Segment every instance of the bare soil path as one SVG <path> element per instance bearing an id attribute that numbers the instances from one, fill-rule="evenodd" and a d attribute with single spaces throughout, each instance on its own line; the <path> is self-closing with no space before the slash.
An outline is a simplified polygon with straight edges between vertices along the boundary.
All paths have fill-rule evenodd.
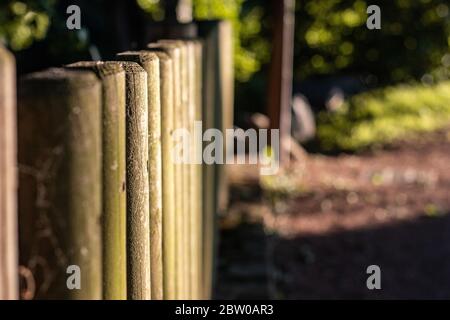
<path id="1" fill-rule="evenodd" d="M 275 197 L 267 197 L 257 184 L 235 185 L 229 215 L 222 220 L 222 227 L 216 297 L 221 298 L 352 299 L 450 299 L 450 131 L 442 131 L 425 135 L 413 140 L 400 142 L 385 149 L 356 155 L 342 155 L 336 156 L 310 155 L 300 175 L 288 175 L 284 178 L 291 184 L 290 191 Z M 381 268 L 381 290 L 368 290 L 366 286 L 366 267 L 374 264 Z"/>

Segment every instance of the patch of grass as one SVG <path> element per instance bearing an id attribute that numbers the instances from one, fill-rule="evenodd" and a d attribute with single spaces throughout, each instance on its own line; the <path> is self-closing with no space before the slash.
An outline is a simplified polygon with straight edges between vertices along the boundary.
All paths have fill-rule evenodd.
<path id="1" fill-rule="evenodd" d="M 415 133 L 432 131 L 447 126 L 450 121 L 450 80 L 431 86 L 417 85 L 404 85 L 375 90 L 356 95 L 347 101 L 342 109 L 334 113 L 321 113 L 318 117 L 318 137 L 322 149 L 326 151 L 356 151 L 379 145 L 383 145 L 398 139 L 407 137 Z"/>
<path id="2" fill-rule="evenodd" d="M 301 176 L 296 174 L 292 172 L 275 175 L 268 176 L 261 176 L 260 184 L 265 193 L 272 197 L 276 197 L 283 198 L 296 196 L 301 194 L 307 192 L 307 188 L 302 182 Z"/>

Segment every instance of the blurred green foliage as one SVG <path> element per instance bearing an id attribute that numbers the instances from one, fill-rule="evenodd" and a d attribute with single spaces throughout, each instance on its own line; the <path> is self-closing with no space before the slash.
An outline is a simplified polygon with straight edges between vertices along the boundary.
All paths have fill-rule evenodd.
<path id="1" fill-rule="evenodd" d="M 400 83 L 423 82 L 415 85 L 390 87 L 357 95 L 349 100 L 343 110 L 333 114 L 320 114 L 318 118 L 318 135 L 323 148 L 329 150 L 355 150 L 390 141 L 411 132 L 432 130 L 442 126 L 450 120 L 450 85 L 448 81 L 450 74 L 450 3 L 445 0 L 296 0 L 296 10 L 294 76 L 296 80 L 303 80 L 310 77 L 343 74 L 363 75 L 368 86 L 378 87 Z M 83 13 L 83 19 L 90 22 L 90 29 L 84 28 L 76 32 L 67 32 L 65 25 L 65 5 L 70 2 L 59 0 L 1 0 L 0 5 L 0 40 L 18 53 L 18 66 L 27 71 L 24 61 L 31 63 L 37 68 L 91 58 L 91 50 L 98 47 L 104 57 L 110 52 L 114 52 L 114 45 L 109 31 L 115 20 L 110 18 L 105 8 L 107 1 L 101 0 L 79 1 L 90 9 Z M 270 2 L 265 0 L 192 0 L 194 19 L 229 19 L 234 26 L 234 53 L 237 101 L 241 108 L 250 111 L 261 111 L 265 103 L 266 67 L 270 59 L 270 43 L 271 11 Z M 366 7 L 373 4 L 381 7 L 382 30 L 370 30 L 365 26 L 367 17 Z M 164 20 L 164 11 L 159 0 L 134 0 L 156 21 Z M 37 45 L 27 50 L 33 44 Z"/>
<path id="2" fill-rule="evenodd" d="M 194 18 L 199 20 L 216 19 L 225 19 L 230 20 L 233 26 L 234 38 L 234 52 L 235 74 L 237 80 L 241 82 L 245 82 L 249 80 L 254 73 L 260 70 L 261 65 L 269 61 L 270 55 L 269 41 L 262 35 L 264 8 L 261 1 L 229 0 L 192 0 Z M 159 21 L 164 19 L 164 13 L 160 0 L 137 0 L 139 5 L 150 14 L 155 21 Z M 246 4 L 250 4 L 250 6 L 243 7 Z"/>
<path id="3" fill-rule="evenodd" d="M 448 79 L 450 74 L 450 56 L 447 55 L 450 47 L 450 17 L 448 0 L 339 0 L 309 0 L 305 1 L 297 1 L 296 30 L 295 75 L 298 80 L 312 76 L 345 73 L 365 74 L 369 85 L 389 84 L 421 79 L 438 81 Z M 369 5 L 378 5 L 381 9 L 382 30 L 369 30 L 366 26 L 367 15 L 366 10 Z"/>
<path id="4" fill-rule="evenodd" d="M 448 79 L 450 74 L 450 56 L 446 55 L 450 47 L 450 17 L 448 0 L 296 0 L 296 19 L 294 76 L 297 81 L 313 76 L 353 73 L 366 76 L 367 84 L 373 86 L 416 80 L 435 81 Z M 233 23 L 235 31 L 235 54 L 236 76 L 239 81 L 246 82 L 269 61 L 270 55 L 270 2 L 263 0 L 193 0 L 195 19 L 212 19 L 217 18 L 230 19 Z M 382 30 L 369 30 L 366 26 L 367 15 L 366 10 L 368 5 L 380 5 L 382 16 Z M 138 0 L 150 4 L 154 12 L 158 12 L 156 8 L 157 0 Z"/>
<path id="5" fill-rule="evenodd" d="M 51 0 L 43 1 L 25 1 L 8 1 L 0 3 L 0 39 L 9 45 L 12 49 L 17 51 L 27 48 L 35 41 L 45 38 L 50 23 L 48 14 L 52 9 L 55 1 Z"/>
<path id="6" fill-rule="evenodd" d="M 164 18 L 165 13 L 160 0 L 136 0 L 138 4 L 145 12 L 149 13 L 154 21 L 162 21 Z"/>
<path id="7" fill-rule="evenodd" d="M 194 17 L 199 20 L 210 19 L 227 19 L 231 21 L 233 25 L 234 39 L 234 59 L 236 80 L 243 82 L 248 81 L 253 74 L 260 70 L 262 64 L 268 61 L 270 57 L 269 50 L 269 43 L 261 34 L 264 11 L 262 6 L 254 6 L 248 10 L 243 10 L 244 0 L 194 0 Z"/>
<path id="8" fill-rule="evenodd" d="M 354 96 L 346 102 L 343 108 L 334 113 L 322 112 L 318 117 L 318 138 L 322 148 L 329 151 L 343 150 L 348 151 L 355 151 L 376 145 L 386 144 L 396 139 L 404 137 L 412 133 L 431 131 L 448 125 L 450 118 L 450 81 L 445 81 L 433 86 L 419 84 L 401 85 L 371 91 Z"/>
<path id="9" fill-rule="evenodd" d="M 357 74 L 366 76 L 367 84 L 374 86 L 416 80 L 430 82 L 448 79 L 450 74 L 450 12 L 448 0 L 297 0 L 296 9 L 296 20 L 294 76 L 298 81 L 312 76 L 336 74 Z M 192 0 L 194 18 L 199 19 L 230 19 L 234 27 L 235 76 L 240 83 L 255 82 L 249 86 L 260 91 L 264 88 L 260 76 L 252 77 L 264 68 L 270 58 L 270 2 L 265 0 Z M 0 4 L 0 37 L 13 51 L 20 51 L 41 40 L 51 38 L 50 28 L 56 23 L 62 24 L 66 16 L 55 14 L 55 7 L 62 1 L 54 0 L 2 0 Z M 382 30 L 368 30 L 365 25 L 367 16 L 366 9 L 369 4 L 375 4 L 381 6 L 382 20 Z M 157 21 L 164 19 L 164 12 L 161 6 L 161 0 L 134 0 Z M 101 21 L 107 1 L 93 0 L 90 11 L 94 12 L 82 13 L 92 16 L 97 16 Z M 56 47 L 62 44 L 47 42 Z M 81 38 L 77 43 L 83 42 Z"/>

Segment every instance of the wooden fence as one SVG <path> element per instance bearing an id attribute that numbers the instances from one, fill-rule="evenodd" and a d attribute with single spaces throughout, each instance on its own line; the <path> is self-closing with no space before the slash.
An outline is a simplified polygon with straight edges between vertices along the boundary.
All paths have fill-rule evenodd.
<path id="1" fill-rule="evenodd" d="M 216 21 L 200 26 L 200 39 L 160 40 L 139 51 L 130 51 L 117 54 L 115 61 L 97 62 L 80 62 L 24 76 L 18 83 L 17 124 L 18 155 L 16 162 L 14 64 L 10 54 L 0 47 L 0 298 L 18 298 L 19 270 L 20 274 L 20 298 L 28 299 L 210 299 L 212 294 L 216 236 L 216 218 L 226 200 L 226 182 L 223 167 L 194 163 L 176 163 L 173 158 L 175 129 L 184 128 L 190 131 L 189 151 L 191 157 L 202 155 L 203 146 L 194 135 L 194 121 L 203 121 L 203 129 L 212 128 L 224 129 L 232 126 L 233 88 L 231 28 L 227 22 Z M 18 170 L 19 187 L 16 191 L 16 166 Z M 78 270 L 80 277 L 79 289 L 77 282 Z"/>
<path id="2" fill-rule="evenodd" d="M 15 64 L 13 56 L 0 46 L 0 300 L 16 298 L 18 294 L 18 287 L 17 244 L 16 194 L 16 163 L 15 159 L 16 149 L 15 84 Z"/>

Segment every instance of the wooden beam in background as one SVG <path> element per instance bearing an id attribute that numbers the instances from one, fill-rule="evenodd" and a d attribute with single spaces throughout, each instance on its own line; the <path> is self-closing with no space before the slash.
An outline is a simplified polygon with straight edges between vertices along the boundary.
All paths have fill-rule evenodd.
<path id="1" fill-rule="evenodd" d="M 271 129 L 280 129 L 280 163 L 286 166 L 289 162 L 289 149 L 291 129 L 291 112 L 292 90 L 293 59 L 294 41 L 295 13 L 295 0 L 272 0 L 273 12 L 273 42 L 272 55 L 270 67 L 269 83 L 267 113 L 270 120 L 270 125 Z"/>

